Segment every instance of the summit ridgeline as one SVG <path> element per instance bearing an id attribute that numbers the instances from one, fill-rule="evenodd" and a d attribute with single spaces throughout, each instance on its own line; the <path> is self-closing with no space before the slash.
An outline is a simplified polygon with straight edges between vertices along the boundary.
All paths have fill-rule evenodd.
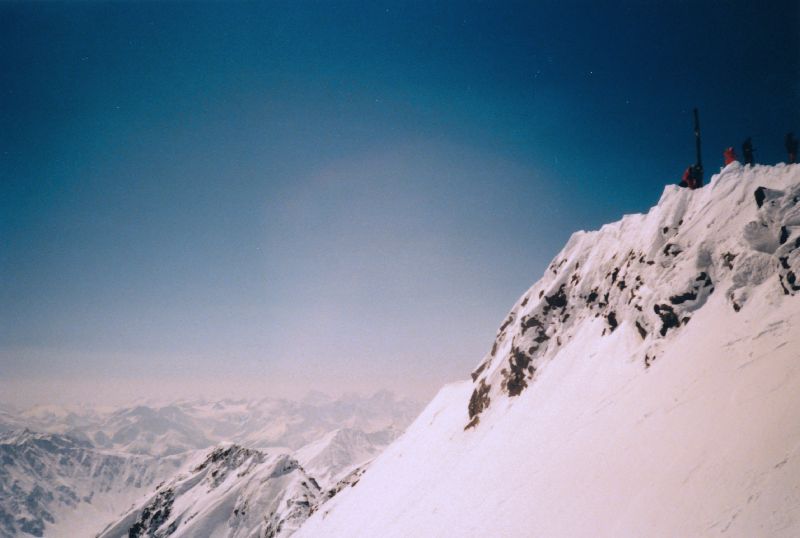
<path id="1" fill-rule="evenodd" d="M 522 296 L 500 327 L 491 350 L 471 375 L 475 385 L 468 407 L 470 427 L 477 425 L 481 414 L 495 398 L 520 395 L 535 379 L 538 371 L 557 356 L 559 350 L 581 333 L 582 338 L 607 337 L 619 329 L 635 332 L 640 341 L 636 351 L 641 366 L 647 369 L 707 302 L 712 293 L 721 293 L 732 312 L 740 312 L 754 293 L 766 294 L 773 302 L 800 292 L 800 166 L 767 166 L 745 167 L 733 162 L 706 187 L 696 191 L 667 186 L 658 204 L 646 214 L 629 215 L 594 232 L 576 232 L 549 266 L 543 278 Z"/>

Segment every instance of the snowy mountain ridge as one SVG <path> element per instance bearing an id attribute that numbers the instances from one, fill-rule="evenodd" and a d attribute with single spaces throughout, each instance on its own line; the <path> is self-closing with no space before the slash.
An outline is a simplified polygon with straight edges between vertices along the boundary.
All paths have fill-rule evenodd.
<path id="1" fill-rule="evenodd" d="M 120 511 L 159 480 L 167 478 L 178 469 L 183 460 L 178 456 L 159 458 L 98 450 L 87 440 L 66 435 L 36 432 L 26 429 L 0 435 L 0 535 L 4 537 L 18 536 L 23 533 L 35 536 L 53 536 L 52 527 L 58 521 L 60 530 L 56 534 L 65 536 L 87 534 L 97 530 L 97 524 L 92 523 L 92 518 Z M 75 517 L 80 510 L 84 517 Z"/>
<path id="2" fill-rule="evenodd" d="M 794 271 L 800 272 L 800 208 L 797 204 L 800 188 L 796 183 L 783 191 L 752 184 L 754 178 L 769 183 L 791 173 L 792 167 L 743 167 L 736 161 L 724 169 L 706 188 L 695 191 L 669 185 L 658 204 L 647 214 L 629 215 L 594 232 L 576 232 L 549 266 L 545 276 L 523 295 L 501 326 L 491 350 L 472 374 L 475 387 L 469 403 L 470 426 L 476 425 L 493 398 L 519 395 L 565 344 L 571 340 L 587 318 L 601 318 L 607 323 L 598 336 L 610 335 L 623 323 L 635 328 L 642 340 L 639 353 L 645 368 L 657 360 L 668 337 L 690 322 L 695 312 L 702 308 L 718 284 L 724 284 L 723 295 L 735 312 L 745 306 L 752 288 L 771 278 L 778 281 L 784 293 L 792 296 L 800 290 Z M 740 234 L 727 234 L 732 229 L 742 230 Z"/>
<path id="3" fill-rule="evenodd" d="M 240 538 L 289 536 L 317 509 L 343 489 L 355 483 L 373 458 L 385 447 L 387 440 L 351 428 L 334 431 L 292 454 L 281 450 L 270 452 L 246 448 L 233 444 L 225 444 L 191 461 L 173 478 L 159 485 L 154 493 L 135 506 L 100 534 L 98 538 L 188 536 Z"/>
<path id="4" fill-rule="evenodd" d="M 307 518 L 321 495 L 320 488 L 312 477 L 306 474 L 298 462 L 287 454 L 272 454 L 235 445 L 217 447 L 198 461 L 191 462 L 187 469 L 159 487 L 142 505 L 135 508 L 100 534 L 98 538 L 181 536 L 226 536 L 231 538 L 287 536 Z"/>
<path id="5" fill-rule="evenodd" d="M 417 416 L 420 405 L 386 391 L 380 391 L 370 396 L 346 395 L 336 399 L 314 392 L 301 401 L 271 398 L 211 401 L 194 399 L 116 407 L 42 405 L 21 411 L 0 412 L 0 432 L 27 428 L 37 431 L 60 434 L 85 439 L 100 448 L 142 455 L 165 456 L 203 449 L 228 441 L 254 448 L 286 447 L 295 450 L 339 428 L 353 428 L 369 433 L 401 429 Z"/>
<path id="6" fill-rule="evenodd" d="M 800 266 L 800 165 L 748 166 L 732 163 L 699 191 L 667 186 L 658 204 L 645 215 L 630 215 L 595 232 L 576 232 L 549 266 L 545 275 L 518 300 L 498 330 L 497 338 L 468 381 L 444 387 L 410 428 L 374 461 L 355 486 L 340 493 L 302 526 L 298 536 L 710 536 L 796 536 L 800 531 L 800 419 L 796 398 L 800 391 L 800 302 L 797 276 Z"/>

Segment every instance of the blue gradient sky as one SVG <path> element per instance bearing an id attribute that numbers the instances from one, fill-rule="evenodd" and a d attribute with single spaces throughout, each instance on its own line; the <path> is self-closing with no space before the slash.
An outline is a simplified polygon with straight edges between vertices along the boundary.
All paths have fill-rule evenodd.
<path id="1" fill-rule="evenodd" d="M 719 168 L 722 149 L 752 135 L 759 162 L 783 161 L 783 134 L 800 130 L 800 3 L 748 2 L 628 2 L 430 3 L 69 3 L 0 3 L 0 399 L 22 403 L 175 394 L 292 394 L 316 387 L 333 393 L 387 387 L 424 398 L 445 382 L 464 378 L 489 348 L 498 324 L 517 297 L 533 283 L 574 230 L 596 228 L 627 213 L 646 211 L 693 158 L 691 107 L 700 106 L 707 171 Z"/>

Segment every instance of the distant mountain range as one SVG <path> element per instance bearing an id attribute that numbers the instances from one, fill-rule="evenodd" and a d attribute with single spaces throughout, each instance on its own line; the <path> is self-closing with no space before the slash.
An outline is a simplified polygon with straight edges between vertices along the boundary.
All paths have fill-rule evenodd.
<path id="1" fill-rule="evenodd" d="M 6 405 L 0 409 L 0 536 L 94 536 L 107 528 L 102 536 L 164 536 L 179 531 L 195 537 L 199 525 L 238 523 L 239 532 L 221 536 L 248 536 L 243 512 L 220 512 L 218 504 L 246 503 L 254 522 L 270 510 L 276 513 L 272 525 L 253 524 L 277 537 L 298 526 L 343 478 L 370 460 L 400 434 L 421 408 L 418 404 L 381 391 L 370 397 L 351 395 L 336 399 L 314 392 L 301 401 L 266 398 L 258 400 L 184 400 L 158 405 L 140 405 L 120 408 L 40 406 L 20 411 Z M 219 489 L 222 472 L 248 480 Z M 163 521 L 149 517 L 168 499 L 173 518 L 160 511 Z M 300 503 L 293 509 L 272 506 L 279 499 Z M 271 483 L 269 490 L 253 491 L 254 480 Z M 187 526 L 187 511 L 192 511 L 191 526 Z"/>

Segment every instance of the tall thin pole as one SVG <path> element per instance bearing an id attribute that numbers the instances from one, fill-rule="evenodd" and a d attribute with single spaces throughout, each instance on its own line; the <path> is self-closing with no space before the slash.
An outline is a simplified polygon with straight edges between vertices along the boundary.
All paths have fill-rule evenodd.
<path id="1" fill-rule="evenodd" d="M 700 134 L 699 113 L 697 108 L 694 108 L 693 112 L 694 116 L 694 130 L 696 142 L 696 169 L 698 186 L 703 184 L 703 169 L 701 151 L 701 139 Z"/>

